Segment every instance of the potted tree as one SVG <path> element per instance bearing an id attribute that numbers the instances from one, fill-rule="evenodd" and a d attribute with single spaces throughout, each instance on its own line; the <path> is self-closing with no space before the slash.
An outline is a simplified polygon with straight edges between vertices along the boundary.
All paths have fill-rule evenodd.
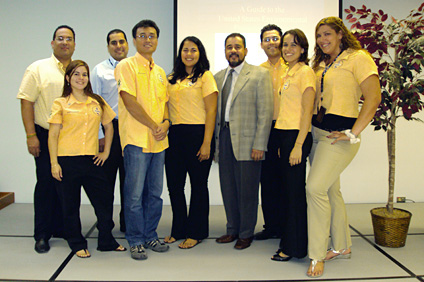
<path id="1" fill-rule="evenodd" d="M 351 29 L 362 45 L 373 57 L 379 71 L 382 96 L 382 100 L 372 122 L 375 130 L 386 130 L 387 137 L 388 159 L 389 163 L 388 192 L 388 201 L 386 207 L 372 209 L 371 212 L 376 243 L 383 246 L 394 247 L 401 247 L 405 245 L 411 215 L 409 211 L 393 208 L 394 197 L 395 171 L 396 122 L 399 117 L 408 120 L 419 120 L 414 115 L 423 109 L 424 77 L 421 72 L 424 68 L 424 4 L 411 11 L 405 19 L 399 20 L 389 16 L 381 10 L 373 12 L 364 5 L 359 10 L 352 6 L 345 10 L 347 19 L 352 25 Z"/>

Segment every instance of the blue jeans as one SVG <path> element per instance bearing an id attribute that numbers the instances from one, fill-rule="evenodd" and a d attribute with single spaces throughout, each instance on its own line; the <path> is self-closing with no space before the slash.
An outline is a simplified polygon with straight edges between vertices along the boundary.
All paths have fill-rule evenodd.
<path id="1" fill-rule="evenodd" d="M 124 188 L 124 210 L 126 226 L 126 238 L 130 246 L 134 246 L 143 244 L 148 241 L 154 240 L 158 238 L 156 231 L 162 212 L 162 206 L 163 202 L 161 198 L 163 187 L 164 161 L 165 151 L 158 153 L 143 153 L 143 148 L 132 145 L 127 145 L 124 150 L 124 163 L 126 174 Z"/>

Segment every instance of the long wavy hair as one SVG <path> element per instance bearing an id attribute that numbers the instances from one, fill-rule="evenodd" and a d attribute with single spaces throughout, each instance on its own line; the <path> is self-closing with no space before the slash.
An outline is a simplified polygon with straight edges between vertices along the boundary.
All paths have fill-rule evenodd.
<path id="1" fill-rule="evenodd" d="M 279 48 L 282 50 L 284 38 L 286 35 L 291 34 L 294 38 L 294 43 L 295 43 L 301 47 L 304 51 L 300 56 L 298 60 L 298 62 L 304 62 L 307 66 L 309 62 L 308 55 L 308 50 L 309 46 L 308 41 L 304 33 L 299 29 L 293 29 L 285 32 L 281 39 Z M 285 61 L 283 56 L 282 56 L 284 61 Z"/>
<path id="2" fill-rule="evenodd" d="M 192 83 L 195 83 L 210 67 L 209 61 L 206 54 L 206 51 L 201 41 L 197 37 L 193 36 L 187 36 L 181 43 L 179 48 L 178 55 L 175 61 L 173 70 L 169 78 L 169 83 L 174 84 L 179 80 L 183 80 L 191 75 L 190 79 Z M 181 55 L 184 44 L 186 41 L 190 41 L 196 45 L 199 51 L 199 59 L 193 68 L 192 74 L 187 74 L 185 65 L 182 61 Z"/>
<path id="3" fill-rule="evenodd" d="M 73 60 L 67 67 L 65 73 L 64 81 L 64 85 L 62 95 L 62 97 L 68 97 L 70 96 L 72 92 L 72 88 L 69 81 L 74 73 L 77 68 L 83 66 L 86 68 L 88 77 L 89 78 L 90 76 L 88 64 L 81 60 Z M 100 105 L 102 110 L 105 104 L 104 100 L 98 95 L 93 93 L 93 92 L 90 81 L 89 79 L 88 82 L 85 88 L 84 89 L 84 93 L 88 96 L 96 100 Z M 67 77 L 69 80 L 68 82 Z"/>
<path id="4" fill-rule="evenodd" d="M 316 26 L 315 31 L 315 39 L 317 39 L 317 31 L 321 26 L 326 25 L 333 29 L 337 33 L 342 32 L 341 46 L 340 47 L 342 51 L 350 48 L 356 50 L 361 50 L 362 48 L 359 42 L 356 38 L 346 27 L 341 19 L 337 17 L 327 17 L 320 20 Z M 313 60 L 312 68 L 315 70 L 319 65 L 323 61 L 328 62 L 330 55 L 324 53 L 318 45 L 319 44 L 315 44 L 315 49 L 314 47 L 315 54 Z"/>

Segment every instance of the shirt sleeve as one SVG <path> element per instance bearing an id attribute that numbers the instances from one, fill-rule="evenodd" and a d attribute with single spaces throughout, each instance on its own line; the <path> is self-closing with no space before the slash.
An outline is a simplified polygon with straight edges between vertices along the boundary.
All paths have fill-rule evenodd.
<path id="1" fill-rule="evenodd" d="M 98 73 L 98 67 L 96 66 L 93 70 L 91 74 L 91 76 L 90 80 L 93 92 L 93 93 L 97 94 L 101 96 L 102 94 L 102 85 L 101 80 Z"/>
<path id="2" fill-rule="evenodd" d="M 17 97 L 18 99 L 22 99 L 27 100 L 31 102 L 35 102 L 38 98 L 39 94 L 40 94 L 39 83 L 36 73 L 32 70 L 30 65 L 26 70 L 23 77 L 19 90 Z"/>
<path id="3" fill-rule="evenodd" d="M 304 66 L 301 71 L 300 76 L 301 77 L 300 82 L 300 92 L 303 94 L 307 88 L 312 87 L 315 92 L 316 88 L 316 77 L 314 72 L 310 67 L 306 66 Z"/>
<path id="4" fill-rule="evenodd" d="M 377 75 L 378 77 L 378 70 L 376 65 L 371 56 L 366 53 L 363 51 L 358 51 L 356 55 L 353 58 L 354 62 L 353 67 L 353 73 L 356 80 L 359 85 L 366 79 L 372 75 Z"/>
<path id="5" fill-rule="evenodd" d="M 202 78 L 202 93 L 203 97 L 205 97 L 215 92 L 218 92 L 218 90 L 216 82 L 211 72 L 210 71 L 206 71 L 203 75 Z"/>
<path id="6" fill-rule="evenodd" d="M 119 63 L 115 69 L 114 73 L 117 82 L 118 92 L 124 91 L 135 97 L 136 97 L 136 71 L 131 69 L 131 68 L 130 64 L 126 61 L 124 60 Z"/>
<path id="7" fill-rule="evenodd" d="M 60 102 L 60 98 L 55 100 L 52 106 L 51 113 L 49 118 L 47 122 L 51 124 L 62 124 L 63 118 L 63 108 L 61 103 Z"/>
<path id="8" fill-rule="evenodd" d="M 114 118 L 116 115 L 116 114 L 109 105 L 105 102 L 105 105 L 103 107 L 103 111 L 102 115 L 101 122 L 103 125 L 110 123 Z"/>

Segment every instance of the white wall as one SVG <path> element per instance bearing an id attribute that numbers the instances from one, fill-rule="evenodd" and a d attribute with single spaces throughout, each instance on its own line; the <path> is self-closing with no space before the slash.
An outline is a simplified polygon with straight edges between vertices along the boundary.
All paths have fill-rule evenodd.
<path id="1" fill-rule="evenodd" d="M 32 202 L 35 179 L 35 167 L 33 159 L 26 151 L 26 141 L 20 115 L 20 106 L 16 96 L 25 68 L 33 61 L 51 56 L 50 43 L 55 26 L 67 24 L 73 27 L 76 33 L 76 50 L 73 58 L 86 60 L 91 67 L 108 57 L 105 38 L 108 31 L 114 28 L 122 28 L 130 39 L 132 26 L 143 18 L 150 18 L 156 21 L 161 30 L 158 49 L 155 54 L 154 59 L 168 73 L 172 70 L 173 22 L 173 0 L 163 0 L 87 1 L 81 0 L 67 1 L 59 0 L 38 1 L 26 0 L 14 1 L 0 0 L 0 50 L 1 58 L 0 73 L 1 97 L 0 110 L 3 116 L 0 120 L 1 137 L 0 142 L 0 192 L 15 192 L 16 202 L 25 203 Z M 387 193 L 387 166 L 386 141 L 384 132 L 374 132 L 370 126 L 363 133 L 360 151 L 352 163 L 342 175 L 342 190 L 346 201 L 352 203 L 382 203 L 386 201 Z M 424 201 L 424 174 L 421 166 L 424 150 L 420 143 L 424 136 L 424 128 L 422 123 L 399 120 L 398 124 L 397 151 L 397 174 L 395 195 L 422 202 Z M 383 7 L 384 11 L 398 18 L 404 18 L 411 9 L 419 6 L 420 0 L 410 0 L 402 2 L 391 0 L 378 0 L 365 4 L 374 10 Z M 222 204 L 218 176 L 217 164 L 213 164 L 209 180 L 211 204 Z M 364 1 L 344 0 L 344 7 L 362 5 Z M 163 196 L 165 204 L 170 204 L 165 183 Z M 134 54 L 135 48 L 130 44 L 130 55 Z M 115 193 L 117 204 L 120 193 Z M 419 115 L 424 120 L 424 113 Z M 312 46 L 314 40 L 309 38 Z M 88 203 L 85 197 L 82 202 Z"/>
<path id="2" fill-rule="evenodd" d="M 76 0 L 72 1 L 56 0 L 22 0 L 16 1 L 0 0 L 0 52 L 1 56 L 0 73 L 1 96 L 0 111 L 2 115 L 0 122 L 1 133 L 0 144 L 0 192 L 15 192 L 16 202 L 26 203 L 33 201 L 33 192 L 35 181 L 35 167 L 34 160 L 26 150 L 26 140 L 20 114 L 20 102 L 16 98 L 19 86 L 26 67 L 36 60 L 50 57 L 52 53 L 50 44 L 55 28 L 60 25 L 67 24 L 75 30 L 76 36 L 76 48 L 73 58 L 85 60 L 89 65 L 91 69 L 98 63 L 109 57 L 106 46 L 106 35 L 111 29 L 120 28 L 126 32 L 130 47 L 129 56 L 135 55 L 131 32 L 133 26 L 142 19 L 153 19 L 161 29 L 158 47 L 154 57 L 156 63 L 164 68 L 168 74 L 172 69 L 173 51 L 173 0 L 108 0 L 96 1 Z"/>

